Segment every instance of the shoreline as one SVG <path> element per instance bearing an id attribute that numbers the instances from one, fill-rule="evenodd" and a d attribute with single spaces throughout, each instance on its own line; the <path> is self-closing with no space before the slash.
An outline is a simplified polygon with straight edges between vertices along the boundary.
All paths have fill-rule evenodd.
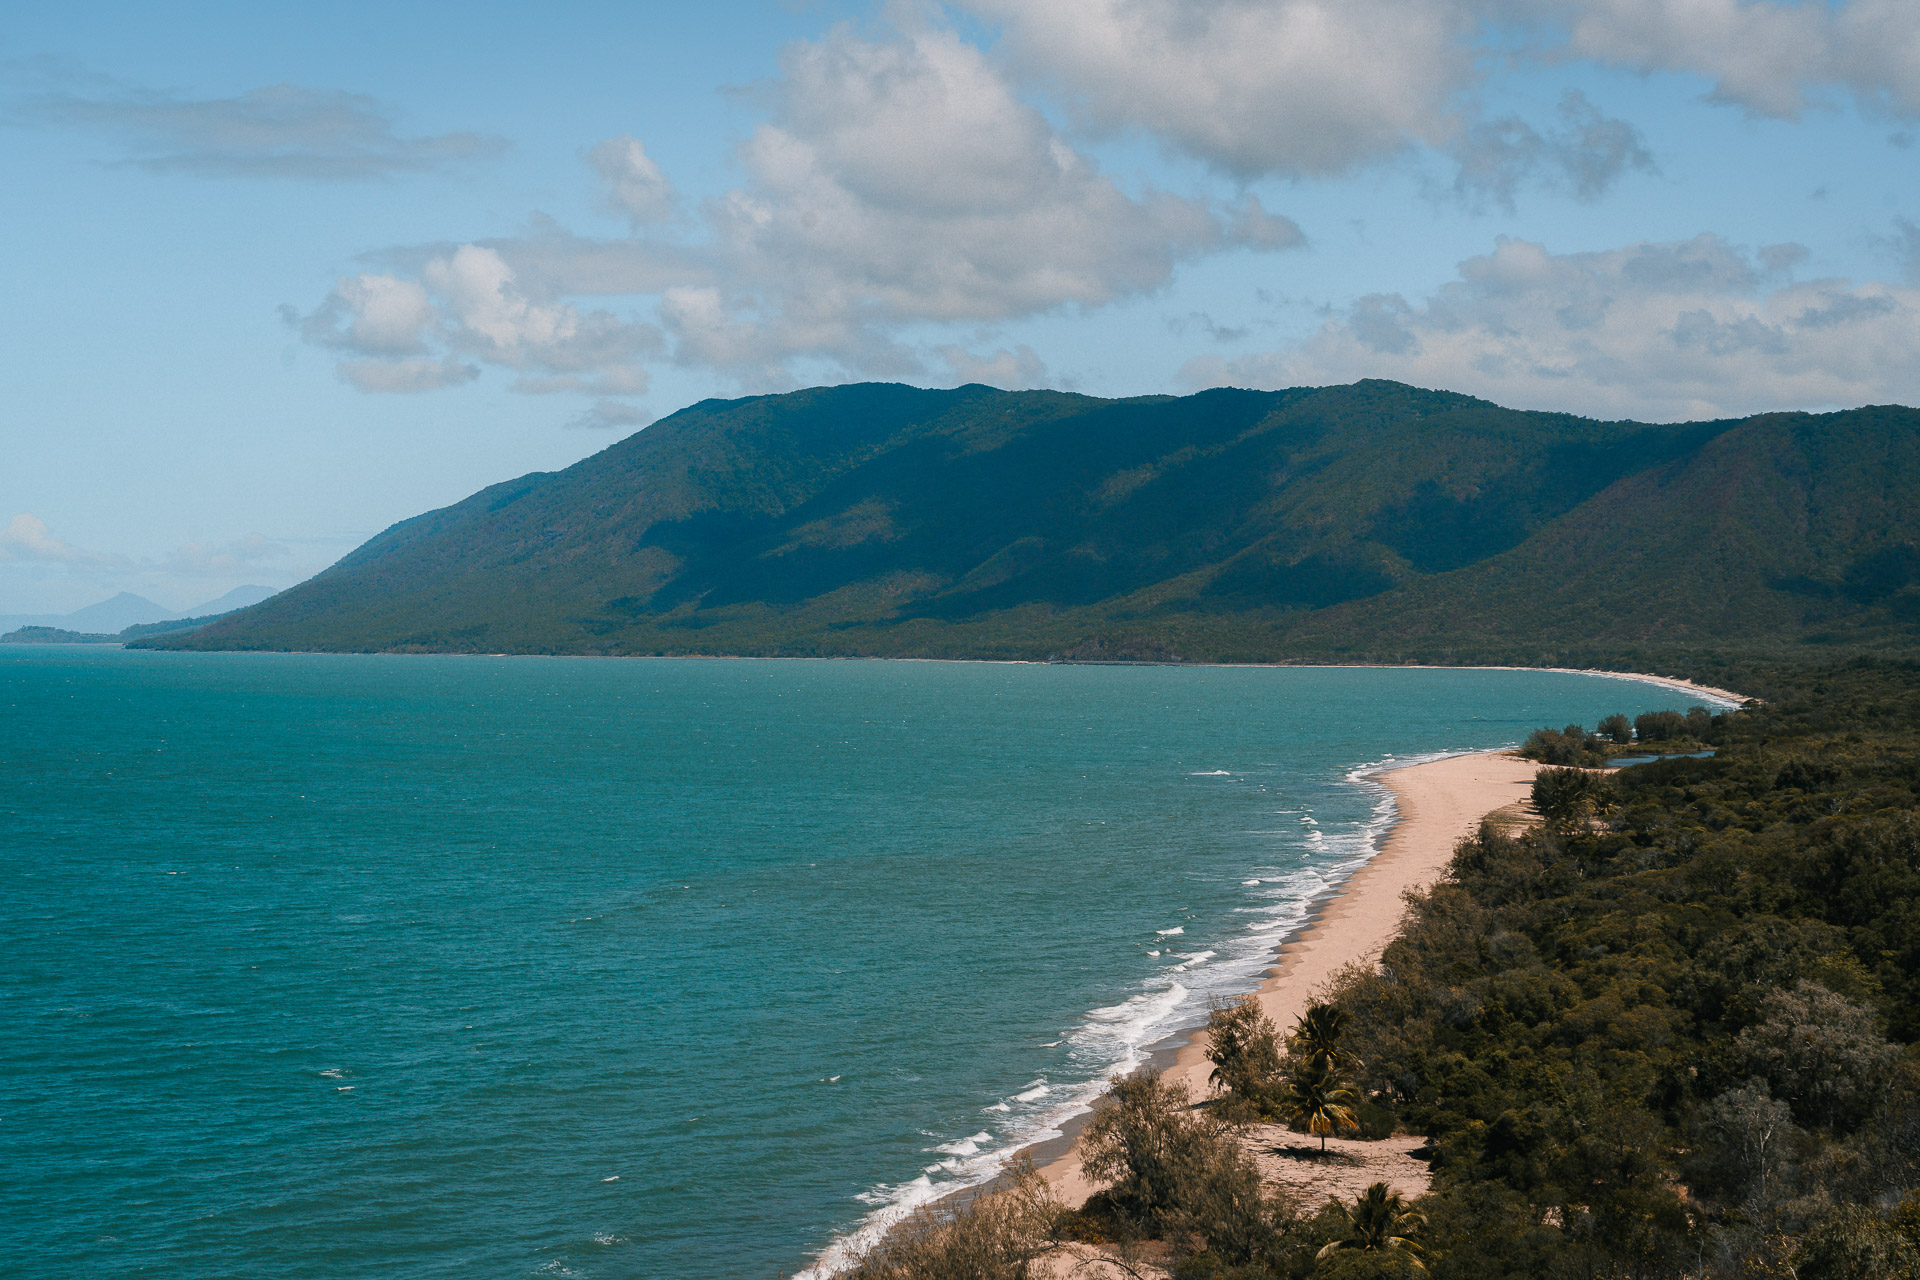
<path id="1" fill-rule="evenodd" d="M 1635 681 L 1703 695 L 1732 709 L 1760 699 L 1680 677 L 1592 668 L 1541 667 L 1504 664 L 1445 664 L 1413 663 L 1243 662 L 1087 661 L 1009 658 L 896 657 L 867 655 L 642 654 L 515 653 L 447 651 L 371 651 L 237 649 L 178 650 L 141 647 L 143 651 L 265 655 L 269 654 L 352 657 L 388 657 L 557 658 L 687 661 L 747 661 L 976 663 L 1004 665 L 1137 666 L 1240 669 L 1335 669 L 1463 671 L 1529 671 L 1582 675 Z M 114 641 L 111 647 L 128 648 L 129 642 Z M 48 644 L 38 647 L 67 647 Z"/>
<path id="2" fill-rule="evenodd" d="M 1311 909 L 1305 922 L 1280 943 L 1268 972 L 1252 994 L 1283 1035 L 1324 985 L 1349 965 L 1374 963 L 1399 931 L 1405 915 L 1404 895 L 1429 887 L 1445 873 L 1455 844 L 1493 813 L 1526 800 L 1537 764 L 1501 749 L 1440 758 L 1374 772 L 1392 794 L 1397 815 L 1378 852 Z M 1088 1117 L 1083 1112 L 1061 1137 L 1026 1148 L 1061 1201 L 1078 1208 L 1097 1188 L 1082 1172 L 1077 1149 L 1078 1132 Z M 1150 1055 L 1167 1080 L 1184 1083 L 1195 1100 L 1211 1096 L 1206 1030 L 1199 1026 L 1172 1049 L 1169 1065 L 1165 1046 Z"/>

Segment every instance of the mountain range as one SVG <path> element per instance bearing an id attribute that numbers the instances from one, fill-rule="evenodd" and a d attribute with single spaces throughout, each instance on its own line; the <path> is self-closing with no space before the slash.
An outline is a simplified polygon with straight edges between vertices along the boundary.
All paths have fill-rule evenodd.
<path id="1" fill-rule="evenodd" d="M 274 588 L 249 585 L 234 588 L 216 599 L 176 612 L 135 593 L 121 592 L 108 599 L 66 614 L 0 615 L 0 634 L 23 627 L 49 627 L 77 633 L 116 634 L 131 626 L 224 614 L 260 602 L 275 594 Z"/>
<path id="2" fill-rule="evenodd" d="M 1062 392 L 865 384 L 697 403 L 562 471 L 524 475 L 388 529 L 315 578 L 199 630 L 143 642 L 169 648 L 1294 661 L 1620 661 L 1632 655 L 1910 647 L 1920 634 L 1920 411 L 1896 406 L 1661 425 L 1512 410 L 1469 397 L 1374 380 L 1344 386 L 1108 400 Z"/>

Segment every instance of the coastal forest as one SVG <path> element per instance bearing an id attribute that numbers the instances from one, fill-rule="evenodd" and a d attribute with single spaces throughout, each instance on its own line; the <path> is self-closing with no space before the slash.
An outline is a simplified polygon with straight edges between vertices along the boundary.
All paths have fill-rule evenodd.
<path id="1" fill-rule="evenodd" d="M 1764 702 L 1647 727 L 1670 747 L 1712 750 L 1607 770 L 1544 768 L 1535 786 L 1541 820 L 1514 830 L 1488 825 L 1458 846 L 1447 878 L 1420 897 L 1377 969 L 1350 970 L 1288 1036 L 1239 1005 L 1214 1011 L 1217 1099 L 1201 1106 L 1147 1072 L 1117 1083 L 1083 1136 L 1090 1166 L 1113 1183 L 1079 1212 L 1059 1209 L 1029 1169 L 956 1215 L 929 1215 L 894 1234 L 853 1273 L 862 1280 L 1027 1277 L 1087 1241 L 1105 1249 L 1107 1274 L 1168 1274 L 1187 1280 L 1430 1275 L 1438 1280 L 1791 1277 L 1795 1280 L 1905 1280 L 1920 1276 L 1920 705 L 1920 663 L 1863 658 L 1824 668 L 1747 669 L 1744 677 Z M 1352 1200 L 1297 1204 L 1264 1189 L 1235 1133 L 1256 1119 L 1283 1120 L 1301 1133 L 1423 1134 L 1432 1190 L 1410 1202 L 1379 1186 Z M 1572 725 L 1536 735 L 1531 751 L 1607 750 L 1608 734 Z"/>
<path id="2" fill-rule="evenodd" d="M 1914 643 L 1920 622 L 1920 412 L 1895 406 L 1659 426 L 1508 409 L 1463 395 L 1369 380 L 1345 386 L 1107 400 L 1061 392 L 863 384 L 693 404 L 563 471 L 523 476 L 391 527 L 310 581 L 195 630 L 135 641 L 152 647 L 336 651 L 937 657 L 1173 661 L 1403 661 L 1683 669 L 1705 655 L 1881 652 Z"/>

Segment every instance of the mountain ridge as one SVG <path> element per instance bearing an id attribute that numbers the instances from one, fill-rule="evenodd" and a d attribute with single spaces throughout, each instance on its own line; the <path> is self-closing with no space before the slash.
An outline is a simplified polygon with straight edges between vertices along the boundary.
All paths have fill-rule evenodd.
<path id="1" fill-rule="evenodd" d="M 1469 397 L 1373 380 L 1343 386 L 1102 400 L 1073 393 L 865 384 L 695 404 L 562 471 L 524 475 L 392 526 L 310 581 L 198 631 L 149 642 L 166 647 L 486 652 L 771 654 L 1031 658 L 1098 652 L 1209 660 L 1472 660 L 1827 643 L 1904 647 L 1920 636 L 1920 413 L 1900 406 L 1660 425 L 1511 410 Z"/>

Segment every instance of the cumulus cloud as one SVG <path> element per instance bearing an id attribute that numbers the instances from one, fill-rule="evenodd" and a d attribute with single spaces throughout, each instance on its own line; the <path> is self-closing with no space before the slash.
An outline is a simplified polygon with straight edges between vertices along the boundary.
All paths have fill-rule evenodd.
<path id="1" fill-rule="evenodd" d="M 498 250 L 469 244 L 428 260 L 415 280 L 377 273 L 342 278 L 322 305 L 304 316 L 287 309 L 283 313 L 308 341 L 344 352 L 338 371 L 352 385 L 369 392 L 421 392 L 478 378 L 483 363 L 521 372 L 516 389 L 535 392 L 572 391 L 624 394 L 645 390 L 647 376 L 639 360 L 660 346 L 660 332 L 654 325 L 625 321 L 604 310 L 583 312 L 571 304 L 530 297 Z"/>
<path id="2" fill-rule="evenodd" d="M 18 513 L 0 531 L 0 562 L 63 568 L 69 572 L 94 577 L 102 575 L 159 574 L 179 578 L 225 578 L 252 571 L 291 558 L 290 549 L 257 533 L 223 544 L 189 542 L 157 560 L 83 550 L 53 535 L 44 521 L 29 513 Z"/>
<path id="3" fill-rule="evenodd" d="M 1789 273 L 1804 254 L 1794 245 L 1747 252 L 1711 234 L 1680 242 L 1636 244 L 1601 252 L 1555 254 L 1536 242 L 1503 238 L 1491 253 L 1462 262 L 1458 276 L 1418 303 L 1392 293 L 1361 298 L 1296 346 L 1243 359 L 1195 359 L 1184 372 L 1193 383 L 1277 386 L 1330 383 L 1374 376 L 1454 389 L 1515 405 L 1660 420 L 1725 416 L 1785 407 L 1824 408 L 1920 398 L 1920 289 L 1829 279 L 1795 281 Z"/>
<path id="4" fill-rule="evenodd" d="M 342 373 L 361 387 L 407 390 L 445 384 L 491 364 L 519 371 L 521 388 L 623 396 L 645 390 L 643 359 L 658 350 L 675 361 L 724 371 L 754 386 L 791 386 L 793 361 L 827 361 L 857 375 L 904 376 L 925 373 L 928 356 L 954 367 L 946 354 L 910 346 L 898 336 L 912 326 L 987 325 L 1072 307 L 1092 308 L 1166 287 L 1180 262 L 1229 249 L 1278 250 L 1303 243 L 1300 229 L 1249 194 L 1227 203 L 1151 190 L 1128 192 L 1067 142 L 981 50 L 947 29 L 924 25 L 873 40 L 844 27 L 784 51 L 781 80 L 768 90 L 769 116 L 739 147 L 745 183 L 703 203 L 690 232 L 669 234 L 673 189 L 635 138 L 605 140 L 586 157 L 635 233 L 615 241 L 577 237 L 543 220 L 528 235 L 439 251 L 413 273 L 349 277 L 312 313 L 289 317 L 309 340 L 350 354 Z M 658 326 L 578 309 L 568 296 L 651 296 Z M 1018 353 L 990 367 L 1006 377 L 1022 376 Z"/>
<path id="5" fill-rule="evenodd" d="M 0 532 L 0 562 L 61 566 L 71 569 L 99 569 L 124 567 L 129 562 L 123 557 L 85 551 L 55 537 L 42 519 L 29 513 L 17 513 Z"/>
<path id="6" fill-rule="evenodd" d="M 1337 174 L 1402 150 L 1412 142 L 1443 143 L 1453 130 L 1458 94 L 1475 81 L 1470 8 L 1447 0 L 961 0 L 967 9 L 999 23 L 1010 55 L 1025 74 L 1056 85 L 1086 123 L 1104 129 L 1141 129 L 1236 176 Z"/>
<path id="7" fill-rule="evenodd" d="M 958 345 L 945 345 L 936 349 L 936 353 L 961 383 L 978 383 L 1009 390 L 1043 386 L 1046 380 L 1047 370 L 1043 360 L 1028 346 L 1023 344 L 1012 350 L 1001 348 L 986 356 L 979 356 Z"/>
<path id="8" fill-rule="evenodd" d="M 57 90 L 30 101 L 19 114 L 29 122 L 94 130 L 113 135 L 126 145 L 128 162 L 152 171 L 206 177 L 355 181 L 434 171 L 497 154 L 508 145 L 500 139 L 463 131 L 419 138 L 398 135 L 388 110 L 368 95 L 282 84 L 249 90 L 231 97 L 189 98 L 118 86 L 92 96 Z"/>
<path id="9" fill-rule="evenodd" d="M 1233 246 L 1276 248 L 1301 242 L 1299 229 L 1252 200 L 1227 210 L 1155 190 L 1129 195 L 1061 137 L 976 48 L 947 30 L 924 29 L 890 40 L 865 40 L 842 28 L 820 42 L 789 47 L 773 117 L 743 145 L 741 156 L 754 181 L 707 206 L 718 283 L 684 289 L 669 301 L 668 324 L 686 353 L 703 362 L 752 364 L 809 352 L 883 372 L 917 364 L 888 335 L 904 322 L 994 322 L 1071 306 L 1093 307 L 1163 287 L 1181 260 Z"/>
<path id="10" fill-rule="evenodd" d="M 1616 121 L 1598 135 L 1591 124 L 1545 132 L 1517 119 L 1481 120 L 1474 99 L 1508 59 L 1539 65 L 1578 60 L 1610 67 L 1694 75 L 1711 82 L 1710 97 L 1761 115 L 1792 118 L 1838 91 L 1897 116 L 1920 116 L 1920 7 L 1907 0 L 1849 0 L 1793 3 L 1782 0 L 953 0 L 998 27 L 1006 56 L 1028 82 L 1052 88 L 1082 124 L 1099 131 L 1140 131 L 1238 178 L 1336 176 L 1424 145 L 1459 158 L 1463 184 L 1481 197 L 1506 202 L 1516 181 L 1539 177 L 1587 195 L 1631 167 L 1637 143 Z"/>
<path id="11" fill-rule="evenodd" d="M 480 376 L 480 368 L 452 357 L 411 357 L 401 358 L 378 357 L 358 359 L 341 359 L 336 367 L 343 380 L 363 392 L 404 394 L 431 391 L 472 381 Z"/>
<path id="12" fill-rule="evenodd" d="M 605 198 L 611 207 L 627 216 L 637 225 L 666 221 L 677 212 L 677 197 L 671 185 L 647 153 L 642 142 L 628 134 L 604 140 L 589 151 L 587 161 L 605 183 Z"/>
<path id="13" fill-rule="evenodd" d="M 1712 97 L 1767 117 L 1796 118 L 1830 89 L 1849 91 L 1864 105 L 1904 116 L 1920 115 L 1920 7 L 1907 0 L 1847 0 L 1843 3 L 1784 3 L 1779 0 L 1517 0 L 1506 12 L 1541 24 L 1534 36 L 1543 52 L 1638 70 L 1691 73 L 1713 81 Z"/>

